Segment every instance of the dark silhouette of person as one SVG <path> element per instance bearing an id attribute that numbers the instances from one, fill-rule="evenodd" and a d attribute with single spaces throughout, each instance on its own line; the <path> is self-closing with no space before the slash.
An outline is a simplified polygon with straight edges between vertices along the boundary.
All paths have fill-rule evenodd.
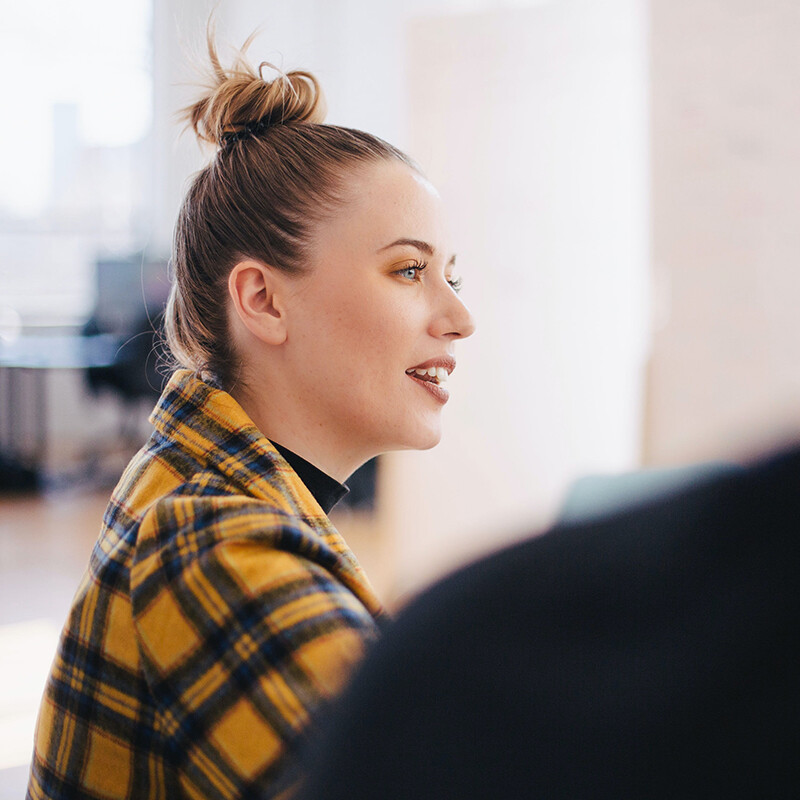
<path id="1" fill-rule="evenodd" d="M 421 595 L 404 610 L 373 650 L 323 726 L 325 733 L 311 744 L 303 800 L 359 800 L 389 798 L 416 800 L 660 798 L 797 798 L 800 791 L 800 448 L 783 451 L 743 470 L 710 477 L 647 502 L 588 521 L 567 523 L 459 570 Z"/>

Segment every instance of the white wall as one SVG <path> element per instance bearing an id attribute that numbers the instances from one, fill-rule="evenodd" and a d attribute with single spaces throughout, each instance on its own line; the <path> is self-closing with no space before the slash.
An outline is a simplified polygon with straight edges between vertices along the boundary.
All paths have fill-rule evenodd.
<path id="1" fill-rule="evenodd" d="M 192 101 L 197 91 L 198 65 L 207 63 L 199 59 L 203 52 L 206 21 L 214 5 L 212 0 L 153 0 L 153 124 L 150 144 L 153 158 L 151 236 L 147 245 L 148 255 L 154 259 L 169 257 L 173 229 L 178 209 L 192 173 L 202 165 L 204 157 L 191 132 L 184 132 L 184 123 L 178 120 L 177 113 Z"/>
<path id="2" fill-rule="evenodd" d="M 654 344 L 649 390 L 646 457 L 653 464 L 737 457 L 800 431 L 800 326 L 797 308 L 800 295 L 800 106 L 797 89 L 800 79 L 800 4 L 786 0 L 652 0 L 653 250 L 659 319 Z"/>

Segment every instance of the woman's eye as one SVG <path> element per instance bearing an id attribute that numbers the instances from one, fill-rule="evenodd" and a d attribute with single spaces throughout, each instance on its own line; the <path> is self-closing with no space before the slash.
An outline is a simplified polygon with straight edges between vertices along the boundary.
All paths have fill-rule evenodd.
<path id="1" fill-rule="evenodd" d="M 396 271 L 396 274 L 411 281 L 416 281 L 420 280 L 422 271 L 426 268 L 427 264 L 423 263 L 414 263 L 406 266 Z"/>

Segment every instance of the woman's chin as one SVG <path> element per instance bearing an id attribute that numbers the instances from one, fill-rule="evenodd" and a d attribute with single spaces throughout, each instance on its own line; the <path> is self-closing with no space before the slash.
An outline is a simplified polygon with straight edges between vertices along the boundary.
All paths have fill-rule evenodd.
<path id="1" fill-rule="evenodd" d="M 380 453 L 395 451 L 418 450 L 429 450 L 438 445 L 442 438 L 442 428 L 441 417 L 438 413 L 435 417 L 428 415 L 420 415 L 414 418 L 407 417 L 398 421 L 402 424 L 391 426 L 386 424 L 380 436 L 376 436 L 371 440 L 375 450 Z"/>
<path id="2" fill-rule="evenodd" d="M 409 437 L 402 449 L 417 450 L 428 450 L 433 448 L 438 445 L 442 437 L 441 425 L 437 425 L 431 427 L 415 431 L 414 435 Z"/>
<path id="3" fill-rule="evenodd" d="M 436 435 L 430 438 L 427 442 L 423 444 L 418 447 L 419 450 L 428 450 L 433 448 L 439 444 L 441 440 L 441 433 L 437 433 Z"/>

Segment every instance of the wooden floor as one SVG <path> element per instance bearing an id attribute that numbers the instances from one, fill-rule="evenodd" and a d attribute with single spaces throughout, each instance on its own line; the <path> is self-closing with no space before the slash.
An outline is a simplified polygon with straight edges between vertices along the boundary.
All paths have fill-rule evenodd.
<path id="1" fill-rule="evenodd" d="M 59 633 L 97 535 L 110 490 L 106 488 L 39 493 L 13 496 L 0 494 L 0 800 L 20 800 L 24 795 L 36 713 L 47 672 L 55 650 Z M 387 598 L 390 591 L 390 573 L 382 553 L 380 538 L 374 530 L 370 516 L 334 511 L 332 519 L 358 556 L 380 595 Z"/>

